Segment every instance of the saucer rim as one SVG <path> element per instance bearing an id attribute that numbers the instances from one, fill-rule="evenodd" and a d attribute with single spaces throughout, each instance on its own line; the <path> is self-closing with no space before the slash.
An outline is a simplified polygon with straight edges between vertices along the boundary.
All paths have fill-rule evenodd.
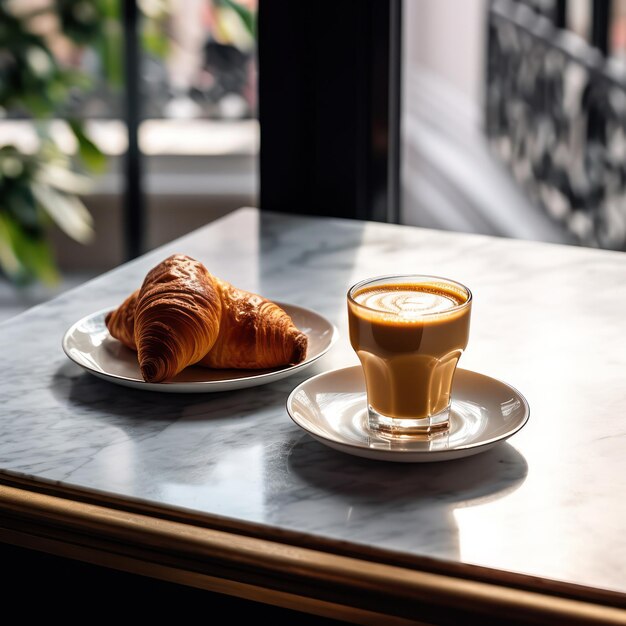
<path id="1" fill-rule="evenodd" d="M 453 447 L 448 449 L 416 451 L 412 450 L 385 450 L 382 455 L 369 448 L 352 443 L 340 441 L 323 435 L 314 434 L 296 420 L 289 408 L 295 395 L 307 384 L 318 378 L 349 370 L 361 370 L 361 365 L 353 365 L 336 368 L 322 372 L 308 378 L 300 383 L 291 391 L 286 400 L 285 406 L 290 419 L 300 428 L 316 439 L 329 443 L 332 448 L 338 450 L 337 446 L 345 447 L 363 452 L 359 456 L 367 458 L 390 455 L 397 456 L 450 456 L 457 452 L 470 452 L 462 456 L 465 456 L 487 450 L 497 444 L 505 441 L 517 433 L 528 423 L 530 416 L 530 405 L 525 396 L 514 386 L 502 380 L 475 370 L 464 368 L 457 368 L 457 372 L 464 372 L 481 376 L 511 389 L 523 403 L 525 415 L 519 424 L 502 435 L 483 441 Z"/>

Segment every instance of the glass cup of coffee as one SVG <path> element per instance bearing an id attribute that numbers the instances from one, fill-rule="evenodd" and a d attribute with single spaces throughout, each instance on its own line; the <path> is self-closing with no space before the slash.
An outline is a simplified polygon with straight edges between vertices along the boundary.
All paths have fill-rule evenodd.
<path id="1" fill-rule="evenodd" d="M 422 275 L 394 275 L 371 278 L 357 283 L 350 288 L 347 295 L 350 342 L 361 362 L 366 385 L 369 428 L 380 435 L 394 437 L 410 437 L 439 434 L 449 428 L 452 383 L 459 359 L 468 344 L 472 295 L 469 289 L 456 281 L 441 277 Z"/>

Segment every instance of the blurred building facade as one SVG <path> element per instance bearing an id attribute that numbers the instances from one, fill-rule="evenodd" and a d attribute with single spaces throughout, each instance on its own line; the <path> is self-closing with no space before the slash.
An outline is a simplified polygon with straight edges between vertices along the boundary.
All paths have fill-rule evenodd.
<path id="1" fill-rule="evenodd" d="M 471 0 L 462 5 L 446 0 L 436 3 L 405 3 L 404 184 L 403 209 L 405 223 L 622 250 L 626 249 L 625 134 L 625 25 L 626 5 L 622 0 Z"/>

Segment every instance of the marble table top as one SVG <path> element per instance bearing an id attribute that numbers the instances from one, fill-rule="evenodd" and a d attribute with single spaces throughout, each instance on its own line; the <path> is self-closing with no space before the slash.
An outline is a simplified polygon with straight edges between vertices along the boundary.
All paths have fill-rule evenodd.
<path id="1" fill-rule="evenodd" d="M 0 474 L 91 490 L 272 529 L 458 563 L 480 566 L 626 593 L 626 359 L 626 256 L 621 253 L 354 221 L 286 216 L 244 208 L 0 325 Z M 474 295 L 470 343 L 460 365 L 506 381 L 526 395 L 532 411 L 528 424 L 505 443 L 471 458 L 431 464 L 387 463 L 358 458 L 329 449 L 298 428 L 286 414 L 285 399 L 293 388 L 309 376 L 331 369 L 359 363 L 348 342 L 345 294 L 349 285 L 365 277 L 395 272 L 446 275 L 469 285 Z M 118 305 L 152 266 L 174 251 L 201 259 L 211 272 L 242 288 L 318 311 L 336 324 L 341 335 L 331 351 L 305 371 L 264 386 L 230 392 L 202 394 L 161 394 L 120 387 L 92 376 L 68 360 L 61 348 L 62 335 L 71 324 L 93 311 Z"/>

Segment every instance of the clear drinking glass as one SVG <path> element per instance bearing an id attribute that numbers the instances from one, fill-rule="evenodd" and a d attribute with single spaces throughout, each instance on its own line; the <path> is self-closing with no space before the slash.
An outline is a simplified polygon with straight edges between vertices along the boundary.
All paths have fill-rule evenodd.
<path id="1" fill-rule="evenodd" d="M 393 275 L 367 279 L 353 285 L 347 293 L 350 342 L 362 364 L 367 392 L 369 427 L 383 435 L 406 437 L 438 433 L 449 427 L 449 419 L 452 383 L 459 359 L 468 344 L 472 298 L 470 290 L 462 284 L 447 278 L 423 275 Z"/>

